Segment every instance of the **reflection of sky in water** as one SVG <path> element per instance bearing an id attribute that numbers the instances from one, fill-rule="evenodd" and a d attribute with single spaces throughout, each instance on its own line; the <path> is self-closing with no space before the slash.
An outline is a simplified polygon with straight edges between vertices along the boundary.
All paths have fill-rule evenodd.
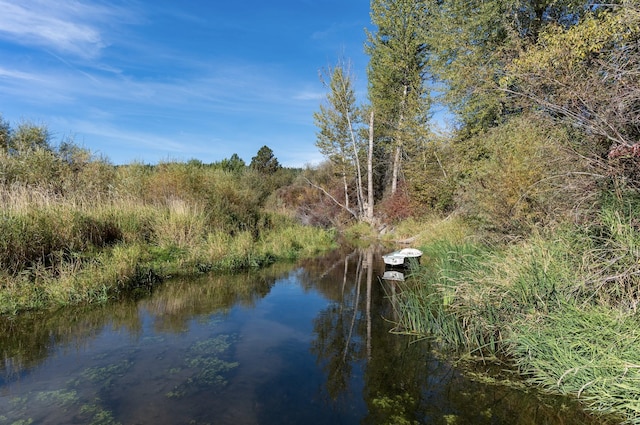
<path id="1" fill-rule="evenodd" d="M 366 301 L 367 287 L 371 292 L 373 306 L 385 304 L 382 283 L 375 272 L 372 282 L 354 278 L 357 257 L 353 255 L 354 263 L 348 269 L 348 279 L 344 279 L 342 265 L 319 279 L 299 268 L 279 278 L 254 283 L 237 277 L 208 278 L 193 282 L 167 283 L 148 298 L 130 306 L 113 305 L 99 314 L 81 313 L 24 336 L 26 342 L 41 336 L 43 354 L 0 383 L 0 424 L 26 423 L 51 424 L 73 423 L 126 424 L 316 424 L 405 423 L 515 424 L 519 414 L 525 421 L 546 408 L 552 413 L 540 419 L 549 424 L 583 424 L 579 414 L 574 422 L 560 414 L 555 422 L 548 420 L 558 409 L 541 405 L 536 398 L 514 390 L 471 383 L 430 356 L 427 343 L 409 344 L 406 338 L 388 333 L 391 326 L 376 310 L 367 316 Z M 26 350 L 14 347 L 14 353 Z"/>
<path id="2" fill-rule="evenodd" d="M 309 350 L 309 342 L 313 337 L 313 319 L 328 302 L 315 290 L 303 289 L 296 279 L 290 277 L 277 282 L 265 298 L 259 299 L 253 307 L 239 305 L 222 314 L 194 317 L 188 320 L 185 333 L 158 332 L 158 322 L 165 320 L 144 309 L 139 311 L 140 331 L 133 333 L 121 326 L 107 325 L 80 346 L 59 346 L 46 362 L 28 372 L 16 382 L 2 389 L 0 423 L 31 419 L 42 424 L 65 423 L 71 420 L 106 423 L 175 423 L 187 420 L 220 423 L 278 423 L 286 417 L 296 421 L 305 419 L 307 423 L 319 423 L 318 419 L 324 417 L 326 395 L 322 394 L 324 378 Z M 231 342 L 227 348 L 195 360 L 190 350 L 200 342 L 223 337 Z M 210 365 L 212 358 L 229 367 L 221 367 L 219 380 L 199 381 L 201 373 L 195 368 Z M 307 405 L 296 414 L 295 406 Z M 266 416 L 274 416 L 272 422 Z"/>

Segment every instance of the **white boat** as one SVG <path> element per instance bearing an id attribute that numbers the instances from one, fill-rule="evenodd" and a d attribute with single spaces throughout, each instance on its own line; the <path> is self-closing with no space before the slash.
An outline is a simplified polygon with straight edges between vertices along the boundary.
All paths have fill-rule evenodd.
<path id="1" fill-rule="evenodd" d="M 423 254 L 420 250 L 413 248 L 405 248 L 382 256 L 386 265 L 390 266 L 399 267 L 405 266 L 408 259 L 414 259 L 419 262 L 420 258 Z"/>

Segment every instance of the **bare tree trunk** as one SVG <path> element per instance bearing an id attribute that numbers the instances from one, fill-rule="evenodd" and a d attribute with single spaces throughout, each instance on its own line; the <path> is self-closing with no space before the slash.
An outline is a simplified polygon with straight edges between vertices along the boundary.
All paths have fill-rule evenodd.
<path id="1" fill-rule="evenodd" d="M 373 154 L 374 132 L 374 112 L 372 108 L 370 115 L 369 130 L 369 144 L 367 162 L 367 172 L 368 186 L 367 190 L 368 200 L 366 215 L 367 218 L 370 223 L 373 221 L 374 213 L 374 202 L 373 179 Z"/>
<path id="2" fill-rule="evenodd" d="M 356 167 L 357 173 L 357 191 L 359 216 L 362 218 L 364 214 L 363 204 L 364 202 L 363 190 L 362 179 L 362 175 L 358 153 L 355 133 L 353 129 L 351 119 L 347 113 L 347 119 L 353 147 L 354 153 L 354 159 Z"/>
<path id="3" fill-rule="evenodd" d="M 395 149 L 394 159 L 393 162 L 392 179 L 391 194 L 395 194 L 397 190 L 397 185 L 399 173 L 401 153 L 401 148 L 398 144 Z"/>
<path id="4" fill-rule="evenodd" d="M 362 175 L 358 153 L 356 137 L 351 117 L 348 109 L 345 105 L 345 114 L 347 121 L 348 126 L 353 149 L 354 159 L 356 167 L 357 176 L 357 191 L 359 218 L 360 220 L 364 215 L 364 210 L 363 205 L 364 201 L 362 181 Z M 341 82 L 345 92 L 346 92 L 346 83 L 343 79 Z"/>
<path id="5" fill-rule="evenodd" d="M 403 142 L 402 138 L 402 134 L 403 130 L 402 127 L 404 123 L 404 112 L 408 90 L 408 86 L 404 84 L 403 92 L 403 96 L 400 107 L 401 112 L 398 121 L 398 125 L 396 133 L 395 150 L 392 169 L 392 182 L 391 193 L 395 194 L 397 190 L 397 186 L 401 161 L 401 154 Z"/>
<path id="6" fill-rule="evenodd" d="M 345 194 L 345 205 L 347 210 L 349 210 L 349 203 L 348 186 L 347 182 L 346 173 L 343 173 L 342 177 L 343 177 L 344 190 Z"/>
<path id="7" fill-rule="evenodd" d="M 349 331 L 347 338 L 345 342 L 345 348 L 343 352 L 343 361 L 346 361 L 346 357 L 350 346 L 351 338 L 352 338 L 358 312 L 359 297 L 360 297 L 361 282 L 363 275 L 363 260 L 362 255 L 360 252 L 356 274 L 356 290 L 355 299 L 353 302 L 353 314 Z"/>
<path id="8" fill-rule="evenodd" d="M 367 252 L 367 263 L 368 267 L 367 272 L 367 279 L 366 302 L 366 314 L 367 332 L 366 343 L 367 359 L 371 361 L 372 351 L 372 319 L 371 312 L 372 304 L 372 291 L 373 269 L 373 249 L 370 247 Z"/>

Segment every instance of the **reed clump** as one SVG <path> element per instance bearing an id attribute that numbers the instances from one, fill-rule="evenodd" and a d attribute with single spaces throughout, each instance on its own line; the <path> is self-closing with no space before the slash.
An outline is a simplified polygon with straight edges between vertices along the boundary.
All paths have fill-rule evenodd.
<path id="1" fill-rule="evenodd" d="M 490 245 L 477 242 L 455 243 L 444 238 L 424 244 L 423 265 L 412 273 L 413 278 L 406 282 L 401 300 L 396 307 L 400 315 L 397 331 L 432 337 L 441 342 L 443 349 L 463 351 L 479 357 L 498 357 L 514 364 L 531 383 L 549 390 L 578 397 L 592 410 L 621 418 L 629 423 L 640 424 L 639 386 L 640 340 L 637 310 L 640 299 L 640 237 L 638 200 L 628 196 L 623 200 L 604 200 L 593 219 L 584 223 L 559 226 L 507 245 Z"/>
<path id="2" fill-rule="evenodd" d="M 0 222 L 0 261 L 3 285 L 0 291 L 0 312 L 6 312 L 83 302 L 103 301 L 130 287 L 145 284 L 149 277 L 202 272 L 214 269 L 228 271 L 271 264 L 278 259 L 292 259 L 313 254 L 333 246 L 333 234 L 324 230 L 304 227 L 289 219 L 278 221 L 268 227 L 241 230 L 246 226 L 237 224 L 234 217 L 223 223 L 207 211 L 202 204 L 173 199 L 153 204 L 126 197 L 112 196 L 93 205 L 86 199 L 79 200 L 53 194 L 48 197 L 40 193 L 36 203 L 27 187 L 18 190 L 25 196 L 20 198 L 14 188 L 0 188 L 1 196 L 10 196 L 18 202 L 4 205 Z"/>
<path id="3" fill-rule="evenodd" d="M 599 413 L 617 416 L 626 423 L 635 424 L 640 423 L 640 324 L 637 315 L 618 310 L 614 312 L 601 306 L 579 307 L 567 304 L 564 308 L 541 317 L 535 322 L 518 321 L 514 325 L 509 351 L 520 371 L 528 377 L 530 383 L 558 393 L 573 395 L 584 402 L 590 409 Z"/>

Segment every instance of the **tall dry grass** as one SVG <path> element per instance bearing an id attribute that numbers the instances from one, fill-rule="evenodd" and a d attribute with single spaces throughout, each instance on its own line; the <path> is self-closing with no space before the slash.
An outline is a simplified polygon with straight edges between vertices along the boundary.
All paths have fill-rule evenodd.
<path id="1" fill-rule="evenodd" d="M 165 163 L 154 166 L 135 164 L 113 167 L 102 161 L 86 161 L 81 164 L 63 161 L 52 149 L 36 155 L 28 151 L 17 156 L 0 154 L 0 313 L 72 303 L 102 301 L 132 289 L 151 286 L 166 275 L 197 273 L 214 269 L 231 270 L 268 264 L 280 258 L 291 259 L 311 251 L 299 248 L 314 243 L 317 249 L 326 249 L 330 244 L 287 219 L 282 220 L 262 209 L 264 183 L 256 183 L 267 178 L 249 170 L 231 172 L 198 163 Z M 49 180 L 36 180 L 36 173 L 24 180 L 17 163 L 39 159 L 46 158 L 59 172 Z"/>

